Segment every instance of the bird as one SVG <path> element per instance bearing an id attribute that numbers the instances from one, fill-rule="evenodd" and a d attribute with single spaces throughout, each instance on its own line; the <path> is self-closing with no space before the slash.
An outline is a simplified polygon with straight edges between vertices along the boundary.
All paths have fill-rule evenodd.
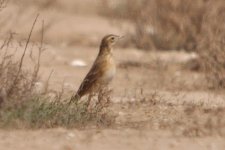
<path id="1" fill-rule="evenodd" d="M 88 101 L 88 105 L 89 105 L 91 96 L 96 93 L 99 93 L 101 89 L 108 86 L 108 85 L 112 80 L 116 72 L 116 66 L 113 55 L 113 46 L 124 36 L 113 35 L 115 34 L 110 34 L 103 37 L 99 48 L 99 52 L 91 68 L 85 77 L 80 85 L 78 90 L 77 90 L 76 94 L 71 97 L 70 103 L 75 101 L 76 103 L 85 95 L 89 95 Z"/>

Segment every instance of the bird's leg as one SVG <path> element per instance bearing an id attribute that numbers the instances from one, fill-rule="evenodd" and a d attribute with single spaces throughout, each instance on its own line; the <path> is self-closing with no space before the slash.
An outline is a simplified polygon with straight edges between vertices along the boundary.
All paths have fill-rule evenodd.
<path id="1" fill-rule="evenodd" d="M 105 92 L 107 97 L 106 98 L 106 105 L 108 106 L 109 105 L 111 100 L 110 101 L 111 97 L 112 96 L 110 96 L 113 90 L 108 86 L 107 86 L 105 90 Z"/>
<path id="2" fill-rule="evenodd" d="M 98 99 L 97 104 L 102 104 L 102 100 L 104 99 L 104 88 L 102 86 L 99 90 L 98 95 Z"/>
<path id="3" fill-rule="evenodd" d="M 69 103 L 70 104 L 73 102 L 75 102 L 76 106 L 78 102 L 78 101 L 80 98 L 80 96 L 76 94 L 77 95 L 73 95 L 70 100 Z"/>
<path id="4" fill-rule="evenodd" d="M 91 93 L 88 95 L 88 99 L 86 105 L 87 103 L 87 109 L 90 105 L 90 103 L 93 96 L 93 93 Z"/>
<path id="5" fill-rule="evenodd" d="M 96 104 L 100 104 L 102 107 L 107 106 L 108 106 L 110 102 L 110 93 L 113 91 L 107 86 L 104 87 L 99 90 L 98 97 L 98 103 Z"/>
<path id="6" fill-rule="evenodd" d="M 95 106 L 97 110 L 101 110 L 103 108 L 102 101 L 103 97 L 104 98 L 103 92 L 103 88 L 100 88 L 97 96 L 97 101 Z"/>

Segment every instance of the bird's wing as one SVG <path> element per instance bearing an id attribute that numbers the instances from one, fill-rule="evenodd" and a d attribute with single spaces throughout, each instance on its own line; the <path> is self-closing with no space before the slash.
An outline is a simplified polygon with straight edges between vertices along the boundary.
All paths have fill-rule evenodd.
<path id="1" fill-rule="evenodd" d="M 95 60 L 95 62 L 90 70 L 84 79 L 79 88 L 76 95 L 79 95 L 77 96 L 81 97 L 86 94 L 97 84 L 98 80 L 102 75 L 103 74 L 102 67 L 102 62 L 97 60 L 96 62 Z"/>

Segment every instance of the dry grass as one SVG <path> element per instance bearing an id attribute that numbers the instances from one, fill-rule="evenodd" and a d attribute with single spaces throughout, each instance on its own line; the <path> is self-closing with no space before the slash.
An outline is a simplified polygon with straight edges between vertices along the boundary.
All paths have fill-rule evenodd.
<path id="1" fill-rule="evenodd" d="M 23 71 L 23 67 L 24 59 L 27 49 L 32 33 L 35 24 L 37 20 L 38 16 L 37 16 L 33 24 L 28 37 L 25 48 L 24 47 L 23 53 L 20 59 L 16 61 L 13 60 L 15 56 L 15 51 L 9 54 L 8 53 L 9 45 L 12 44 L 13 36 L 11 33 L 9 36 L 9 38 L 4 41 L 1 47 L 1 65 L 0 69 L 1 73 L 0 78 L 1 84 L 0 91 L 1 95 L 0 96 L 2 100 L 2 103 L 8 103 L 9 106 L 10 104 L 9 100 L 10 101 L 14 100 L 12 99 L 17 99 L 15 104 L 13 105 L 17 105 L 19 103 L 32 96 L 34 89 L 35 82 L 37 82 L 38 78 L 38 73 L 40 65 L 40 57 L 43 49 L 42 48 L 42 42 L 39 49 L 39 53 L 37 63 L 35 63 L 33 73 L 28 73 L 30 72 Z"/>
<path id="2" fill-rule="evenodd" d="M 167 1 L 161 0 L 155 0 L 151 1 L 147 0 L 142 0 L 138 1 L 132 0 L 124 0 L 118 3 L 111 6 L 109 1 L 103 3 L 104 10 L 100 14 L 115 18 L 127 19 L 133 23 L 134 28 L 134 32 L 131 34 L 130 43 L 135 43 L 137 48 L 146 49 L 163 49 L 167 50 L 172 49 L 176 49 L 195 50 L 197 43 L 197 36 L 201 29 L 202 23 L 202 19 L 206 10 L 205 5 L 206 2 L 204 0 L 200 0 L 194 3 L 190 0 L 186 1 L 178 0 L 171 0 Z"/>
<path id="3" fill-rule="evenodd" d="M 9 46 L 11 50 L 13 46 L 13 34 L 10 34 L 9 36 L 3 43 L 0 50 L 0 102 L 0 128 L 46 128 L 63 126 L 64 127 L 79 127 L 81 128 L 90 125 L 104 126 L 113 125 L 115 117 L 107 108 L 110 99 L 109 93 L 105 92 L 99 94 L 98 101 L 102 103 L 97 103 L 94 107 L 89 110 L 86 105 L 86 104 L 82 102 L 78 104 L 69 104 L 66 99 L 63 101 L 62 95 L 64 91 L 63 88 L 61 92 L 56 92 L 56 96 L 53 98 L 50 97 L 52 91 L 48 89 L 48 81 L 43 89 L 45 89 L 40 92 L 36 90 L 36 84 L 39 80 L 40 60 L 42 54 L 45 50 L 43 42 L 44 38 L 44 21 L 42 24 L 42 29 L 40 43 L 37 48 L 38 52 L 35 58 L 31 52 L 30 55 L 30 59 L 34 64 L 31 70 L 27 69 L 25 66 L 24 60 L 27 55 L 28 48 L 32 35 L 33 30 L 36 24 L 38 18 L 38 14 L 34 21 L 30 31 L 24 48 L 21 56 L 17 61 L 15 52 L 18 50 L 15 46 L 15 50 L 9 53 Z M 49 77 L 50 79 L 51 73 Z"/>
<path id="4" fill-rule="evenodd" d="M 190 64 L 193 70 L 204 70 L 206 77 L 209 82 L 209 88 L 225 88 L 225 61 L 224 45 L 225 29 L 223 25 L 225 20 L 224 21 L 225 2 L 221 0 L 216 1 L 210 0 L 206 1 L 204 0 L 200 0 L 194 3 L 190 0 L 184 2 L 183 0 L 170 0 L 166 1 L 162 0 L 144 0 L 136 1 L 125 0 L 115 3 L 111 3 L 108 1 L 102 3 L 104 9 L 99 12 L 103 15 L 111 18 L 124 19 L 131 21 L 135 30 L 129 33 L 131 38 L 127 38 L 127 43 L 134 44 L 138 48 L 151 50 L 154 49 L 161 49 L 168 50 L 173 49 L 178 50 L 183 49 L 189 51 L 189 50 L 196 51 L 201 58 L 194 63 Z"/>
<path id="5" fill-rule="evenodd" d="M 172 132 L 173 135 L 178 136 L 196 137 L 215 136 L 215 135 L 225 137 L 225 118 L 223 114 L 225 113 L 225 107 L 212 107 L 208 106 L 203 103 L 186 103 L 186 102 L 178 104 L 167 102 L 164 99 L 158 92 L 154 92 L 149 96 L 144 96 L 139 95 L 135 102 L 130 102 L 125 105 L 123 103 L 123 108 L 126 113 L 126 120 L 119 125 L 126 128 L 144 129 L 145 130 L 149 129 L 154 130 L 166 130 Z M 140 111 L 144 113 L 135 119 L 129 117 L 133 115 L 133 110 Z"/>
<path id="6" fill-rule="evenodd" d="M 224 19 L 222 16 L 224 8 L 222 0 L 215 2 L 201 0 L 195 3 L 191 1 L 171 0 L 167 1 L 160 0 L 150 1 L 144 0 L 138 1 L 130 0 L 132 1 L 125 0 L 112 7 L 104 1 L 104 15 L 115 17 L 122 19 L 126 18 L 130 20 L 134 26 L 135 30 L 130 37 L 129 42 L 134 43 L 136 47 L 146 49 L 178 49 L 195 50 L 197 44 L 201 43 L 197 48 L 203 65 L 208 78 L 213 84 L 220 87 L 224 87 L 224 53 L 223 49 L 224 29 L 223 25 Z M 14 53 L 8 53 L 8 48 L 12 44 L 13 34 L 10 34 L 1 47 L 0 52 L 0 91 L 0 127 L 5 128 L 41 128 L 64 127 L 71 128 L 76 127 L 81 128 L 89 125 L 102 126 L 110 126 L 115 125 L 115 115 L 108 109 L 110 96 L 108 91 L 103 91 L 98 97 L 95 104 L 94 97 L 92 106 L 88 108 L 85 100 L 77 104 L 68 104 L 66 99 L 64 100 L 61 93 L 57 93 L 57 96 L 50 100 L 47 83 L 43 93 L 36 93 L 35 84 L 39 79 L 39 71 L 41 54 L 45 51 L 43 45 L 44 28 L 42 28 L 42 34 L 38 51 L 38 55 L 34 61 L 33 71 L 25 70 L 23 60 L 26 55 L 21 56 L 18 62 L 14 60 Z M 200 104 L 185 103 L 181 104 L 176 104 L 167 102 L 156 93 L 154 93 L 150 96 L 146 96 L 142 94 L 136 95 L 135 102 L 122 104 L 121 107 L 127 107 L 125 110 L 128 116 L 122 123 L 116 125 L 116 127 L 129 127 L 137 129 L 159 129 L 172 131 L 175 135 L 190 136 L 208 136 L 215 135 L 224 136 L 224 130 L 225 120 L 224 115 L 225 111 L 224 107 L 211 107 Z M 199 89 L 200 86 L 194 87 L 192 83 L 195 79 L 178 81 L 175 79 L 180 77 L 174 77 L 174 70 L 170 70 L 172 66 L 156 60 L 155 64 L 145 63 L 141 63 L 138 61 L 127 61 L 120 64 L 119 69 L 139 68 L 148 70 L 151 69 L 155 72 L 148 75 L 152 78 L 150 83 L 150 78 L 141 81 L 143 82 L 151 84 L 157 83 L 160 87 L 154 86 L 161 90 L 186 91 Z M 54 0 L 36 2 L 41 8 L 50 7 L 55 2 Z M 134 117 L 141 108 L 142 115 L 137 121 Z M 28 45 L 32 34 L 32 28 L 26 45 Z M 213 11 L 207 11 L 212 6 Z M 24 48 L 24 55 L 28 49 Z M 185 82 L 192 84 L 187 86 Z M 139 73 L 140 70 L 134 71 Z M 54 5 L 58 5 L 57 1 Z"/>
<path id="7" fill-rule="evenodd" d="M 0 113 L 0 121 L 1 119 L 0 127 L 3 128 L 48 128 L 60 127 L 71 128 L 84 128 L 89 125 L 93 126 L 93 125 L 101 127 L 111 126 L 114 122 L 115 116 L 104 108 L 94 107 L 91 111 L 87 111 L 87 106 L 83 103 L 76 105 L 70 105 L 66 102 L 56 101 L 49 102 L 47 98 L 40 97 L 36 96 L 36 97 L 30 99 L 12 108 L 5 107 L 5 106 L 1 108 Z"/>
<path id="8" fill-rule="evenodd" d="M 220 0 L 216 1 L 209 1 L 207 7 L 207 8 L 211 8 L 210 11 L 207 11 L 203 20 L 203 24 L 202 28 L 201 33 L 198 38 L 199 38 L 199 41 L 198 52 L 201 58 L 201 62 L 203 70 L 205 71 L 206 77 L 209 82 L 209 87 L 214 89 L 221 88 L 225 88 L 225 41 L 224 43 L 225 35 L 225 31 L 224 22 L 225 12 L 224 1 Z"/>

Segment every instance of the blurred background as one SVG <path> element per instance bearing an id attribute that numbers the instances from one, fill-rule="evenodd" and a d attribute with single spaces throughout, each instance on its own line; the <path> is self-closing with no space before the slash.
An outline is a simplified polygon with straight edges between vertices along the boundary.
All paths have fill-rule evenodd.
<path id="1" fill-rule="evenodd" d="M 165 1 L 144 0 L 136 1 L 116 0 L 112 1 L 102 0 L 85 0 L 85 2 L 77 0 L 74 1 L 70 0 L 61 1 L 57 0 L 20 0 L 16 1 L 9 1 L 6 8 L 1 13 L 1 33 L 12 31 L 18 33 L 18 37 L 23 38 L 30 24 L 29 25 L 30 20 L 34 18 L 35 14 L 40 13 L 41 15 L 41 19 L 45 19 L 46 33 L 45 41 L 48 43 L 69 46 L 82 43 L 87 45 L 97 43 L 98 41 L 96 37 L 102 36 L 110 32 L 120 33 L 122 34 L 129 35 L 123 45 L 127 47 L 129 46 L 147 50 L 151 50 L 155 49 L 160 50 L 188 50 L 190 51 L 196 49 L 197 42 L 197 38 L 201 33 L 203 17 L 207 15 L 207 5 L 211 6 L 208 1 L 200 0 L 194 4 L 190 1 L 184 2 L 180 0 L 171 1 L 163 2 Z"/>
<path id="2" fill-rule="evenodd" d="M 225 0 L 86 0 L 0 0 L 0 128 L 25 129 L 13 132 L 9 131 L 0 132 L 0 149 L 28 149 L 51 149 L 52 147 L 65 150 L 71 150 L 75 147 L 80 147 L 84 149 L 100 148 L 105 149 L 173 149 L 224 149 L 225 125 L 225 96 L 224 92 L 225 84 Z M 104 106 L 99 110 L 95 107 L 96 113 L 89 112 L 81 105 L 67 105 L 66 101 L 75 93 L 96 57 L 102 37 L 108 34 L 125 35 L 123 39 L 116 44 L 113 52 L 117 65 L 117 73 L 110 86 L 113 90 L 109 97 L 111 101 L 110 105 Z M 37 22 L 33 22 L 38 14 Z M 33 31 L 29 41 L 29 34 Z M 25 130 L 27 129 L 41 129 L 39 130 Z M 196 137 L 195 142 L 192 137 Z M 117 143 L 121 144 L 118 148 Z"/>
<path id="3" fill-rule="evenodd" d="M 225 82 L 224 79 L 224 39 L 224 0 L 219 0 L 215 1 L 211 0 L 199 0 L 195 2 L 190 0 L 186 1 L 178 0 L 169 0 L 165 1 L 161 0 L 116 0 L 112 1 L 106 0 L 66 0 L 62 1 L 58 0 L 28 0 L 6 1 L 2 0 L 2 7 L 0 15 L 0 23 L 1 27 L 0 32 L 0 38 L 4 40 L 10 33 L 14 33 L 14 39 L 25 40 L 30 26 L 37 13 L 40 13 L 39 23 L 44 19 L 45 29 L 45 34 L 44 43 L 59 47 L 71 47 L 80 45 L 89 47 L 93 46 L 97 47 L 101 38 L 107 34 L 112 33 L 126 36 L 119 46 L 123 48 L 134 48 L 143 51 L 178 51 L 193 52 L 200 59 L 191 64 L 194 69 L 201 69 L 205 71 L 212 87 L 224 87 Z M 41 25 L 37 25 L 33 34 L 32 41 L 38 41 L 40 38 Z"/>
<path id="4" fill-rule="evenodd" d="M 198 42 L 198 37 L 202 34 L 205 26 L 209 27 L 210 22 L 213 24 L 213 21 L 207 22 L 209 20 L 216 17 L 221 17 L 222 20 L 223 1 L 217 1 L 213 3 L 209 0 L 200 0 L 195 3 L 188 1 L 184 2 L 180 0 L 170 0 L 166 2 L 160 0 L 158 1 L 152 0 L 148 1 L 142 0 L 136 1 L 116 0 L 112 1 L 102 0 L 85 0 L 85 2 L 77 0 L 74 1 L 70 0 L 61 1 L 57 0 L 20 0 L 16 1 L 9 1 L 6 8 L 1 13 L 1 32 L 10 32 L 14 27 L 15 31 L 23 35 L 30 19 L 34 18 L 35 14 L 40 13 L 43 20 L 45 20 L 47 36 L 46 42 L 57 43 L 61 44 L 62 40 L 68 41 L 68 44 L 75 44 L 76 41 L 71 41 L 74 37 L 75 39 L 82 34 L 84 35 L 89 33 L 89 36 L 93 36 L 94 32 L 101 34 L 105 34 L 104 32 L 114 31 L 112 27 L 118 28 L 131 35 L 129 41 L 127 41 L 126 46 L 134 46 L 143 49 L 155 49 L 166 50 L 171 49 L 182 50 L 195 50 Z M 100 30 L 98 25 L 104 27 Z M 109 23 L 104 22 L 108 20 Z M 71 35 L 66 35 L 70 33 Z"/>
<path id="5" fill-rule="evenodd" d="M 137 1 L 119 0 L 110 1 L 106 0 L 87 0 L 83 1 L 75 0 L 67 0 L 63 1 L 55 0 L 19 0 L 15 1 L 9 1 L 6 8 L 1 11 L 1 33 L 12 31 L 19 34 L 17 35 L 22 38 L 30 24 L 29 23 L 37 13 L 41 13 L 41 19 L 45 19 L 46 41 L 47 43 L 56 44 L 64 44 L 68 46 L 80 43 L 84 39 L 83 44 L 93 44 L 98 41 L 93 40 L 97 37 L 104 35 L 109 32 L 116 32 L 129 35 L 127 40 L 123 46 L 131 46 L 147 50 L 151 50 L 155 49 L 160 50 L 181 50 L 192 51 L 196 49 L 199 42 L 198 38 L 203 32 L 205 26 L 209 27 L 210 22 L 213 24 L 213 21 L 208 22 L 206 26 L 206 21 L 213 18 L 215 19 L 215 16 L 223 18 L 220 14 L 223 6 L 223 1 L 218 1 L 211 5 L 211 0 L 200 0 L 194 3 L 191 1 L 186 1 L 185 3 L 181 0 L 158 1 L 154 0 L 141 0 Z M 218 12 L 211 11 L 216 9 Z"/>

